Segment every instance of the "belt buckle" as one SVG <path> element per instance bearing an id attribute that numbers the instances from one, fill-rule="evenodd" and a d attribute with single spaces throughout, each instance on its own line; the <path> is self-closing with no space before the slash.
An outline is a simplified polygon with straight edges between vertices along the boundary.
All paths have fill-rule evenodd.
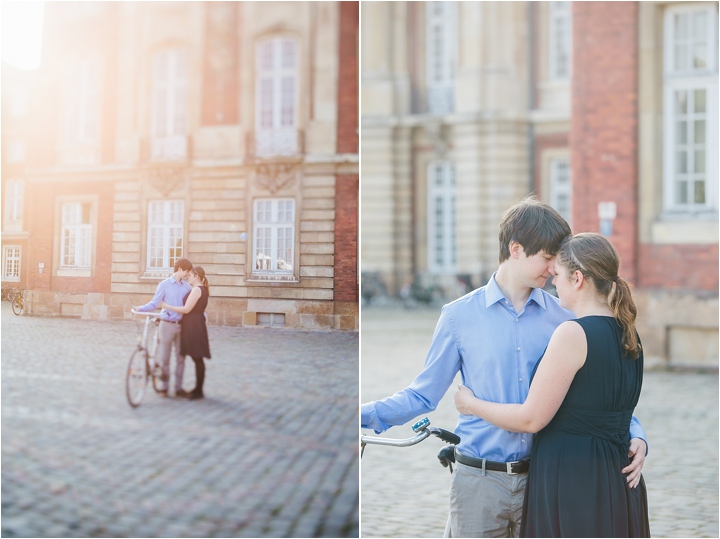
<path id="1" fill-rule="evenodd" d="M 520 461 L 514 461 L 512 462 L 506 462 L 507 474 L 512 475 L 517 475 L 517 473 L 512 471 L 512 465 Z"/>

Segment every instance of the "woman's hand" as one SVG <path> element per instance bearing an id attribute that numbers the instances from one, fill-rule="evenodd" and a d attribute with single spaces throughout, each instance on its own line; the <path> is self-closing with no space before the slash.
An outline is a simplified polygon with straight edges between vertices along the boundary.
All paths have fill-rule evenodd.
<path id="1" fill-rule="evenodd" d="M 454 395 L 455 405 L 457 410 L 462 414 L 472 414 L 468 408 L 475 399 L 473 392 L 467 387 L 462 385 L 463 384 L 458 384 L 458 392 Z"/>

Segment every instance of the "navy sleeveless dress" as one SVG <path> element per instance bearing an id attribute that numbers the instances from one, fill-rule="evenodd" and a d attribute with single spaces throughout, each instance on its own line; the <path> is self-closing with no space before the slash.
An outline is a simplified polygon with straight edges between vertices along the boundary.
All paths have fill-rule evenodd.
<path id="1" fill-rule="evenodd" d="M 181 321 L 181 340 L 180 351 L 182 355 L 189 356 L 193 358 L 211 358 L 206 321 L 204 314 L 208 301 L 208 293 L 205 286 L 200 285 L 201 296 L 193 308 L 189 313 L 183 315 Z M 188 300 L 189 292 L 183 300 L 183 304 Z"/>
<path id="2" fill-rule="evenodd" d="M 632 414 L 640 395 L 643 376 L 643 353 L 635 360 L 623 354 L 621 342 L 622 330 L 612 316 L 588 316 L 576 320 L 586 333 L 588 353 L 585 363 L 577 373 L 559 410 L 550 423 L 534 437 L 520 532 L 521 537 L 650 537 L 646 488 L 643 478 L 635 489 L 629 488 L 622 469 L 630 463 L 628 452 L 630 438 L 629 429 Z"/>

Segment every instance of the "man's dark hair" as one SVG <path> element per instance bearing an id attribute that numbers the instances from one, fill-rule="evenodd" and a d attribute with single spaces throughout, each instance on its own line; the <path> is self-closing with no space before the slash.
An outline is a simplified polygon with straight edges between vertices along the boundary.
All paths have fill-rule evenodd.
<path id="1" fill-rule="evenodd" d="M 562 242 L 566 237 L 571 235 L 570 227 L 564 219 L 555 209 L 539 200 L 534 196 L 530 195 L 506 211 L 500 223 L 499 242 L 499 260 L 501 264 L 510 257 L 509 243 L 513 241 L 519 243 L 523 248 L 526 255 L 531 256 L 542 250 L 551 255 L 556 255 Z"/>
<path id="2" fill-rule="evenodd" d="M 191 262 L 185 258 L 179 258 L 176 262 L 174 268 L 174 272 L 176 272 L 180 269 L 187 271 L 191 270 L 193 266 Z"/>

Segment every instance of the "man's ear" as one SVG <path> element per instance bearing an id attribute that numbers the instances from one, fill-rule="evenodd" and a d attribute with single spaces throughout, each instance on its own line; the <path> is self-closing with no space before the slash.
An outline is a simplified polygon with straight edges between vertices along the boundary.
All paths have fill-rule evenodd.
<path id="1" fill-rule="evenodd" d="M 515 241 L 510 241 L 509 246 L 510 256 L 513 258 L 518 259 L 521 253 L 524 252 L 522 245 Z"/>

